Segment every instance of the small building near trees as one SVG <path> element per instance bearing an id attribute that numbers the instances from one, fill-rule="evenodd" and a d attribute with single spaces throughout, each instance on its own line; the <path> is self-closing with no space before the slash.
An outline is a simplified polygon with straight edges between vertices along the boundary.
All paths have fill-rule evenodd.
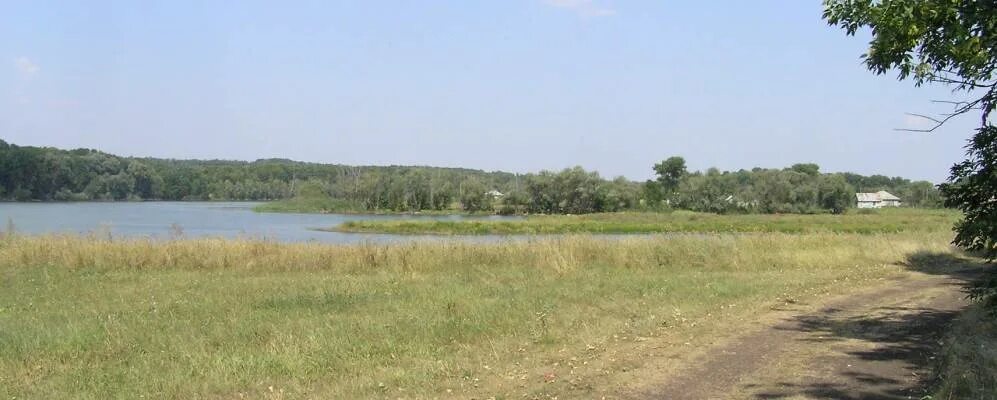
<path id="1" fill-rule="evenodd" d="M 899 207 L 902 203 L 900 198 L 886 191 L 881 191 L 874 193 L 856 193 L 857 203 L 857 208 L 872 208 L 895 207 Z"/>

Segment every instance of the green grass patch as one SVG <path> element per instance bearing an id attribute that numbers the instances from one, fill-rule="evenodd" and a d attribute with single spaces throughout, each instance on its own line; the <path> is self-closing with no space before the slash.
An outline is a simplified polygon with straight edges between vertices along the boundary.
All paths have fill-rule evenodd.
<path id="1" fill-rule="evenodd" d="M 901 209 L 885 209 L 874 211 L 851 212 L 843 215 L 821 214 L 812 215 L 784 214 L 721 215 L 680 211 L 668 213 L 647 213 L 633 212 L 573 215 L 530 216 L 521 220 L 463 221 L 350 221 L 327 230 L 331 231 L 365 233 L 463 235 L 521 235 L 590 233 L 603 234 L 694 233 L 857 233 L 863 234 L 917 231 L 924 232 L 949 231 L 960 215 L 951 210 Z"/>

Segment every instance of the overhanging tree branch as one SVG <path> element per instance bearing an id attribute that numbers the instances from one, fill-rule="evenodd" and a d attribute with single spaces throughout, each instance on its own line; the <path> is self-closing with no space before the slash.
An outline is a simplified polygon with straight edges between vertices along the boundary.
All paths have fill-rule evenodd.
<path id="1" fill-rule="evenodd" d="M 935 103 L 953 104 L 954 108 L 953 113 L 941 114 L 942 118 L 934 118 L 923 114 L 911 113 L 905 113 L 907 115 L 926 119 L 935 124 L 931 127 L 926 129 L 902 128 L 895 128 L 894 131 L 900 131 L 930 133 L 936 130 L 955 117 L 962 115 L 974 110 L 984 109 L 983 123 L 985 124 L 988 117 L 989 111 L 985 110 L 987 102 L 992 100 L 993 91 L 982 97 L 972 101 L 959 101 L 931 100 Z"/>

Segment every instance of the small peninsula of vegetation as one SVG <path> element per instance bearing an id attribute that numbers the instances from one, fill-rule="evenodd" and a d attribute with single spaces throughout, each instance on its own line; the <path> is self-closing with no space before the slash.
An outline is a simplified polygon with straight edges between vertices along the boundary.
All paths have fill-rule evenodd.
<path id="1" fill-rule="evenodd" d="M 365 211 L 360 205 L 347 200 L 336 199 L 328 196 L 316 185 L 309 184 L 305 186 L 292 197 L 288 199 L 264 203 L 254 207 L 253 210 L 259 212 L 304 213 L 357 213 Z"/>
<path id="2" fill-rule="evenodd" d="M 368 233 L 459 235 L 571 234 L 576 233 L 621 234 L 675 233 L 757 233 L 770 232 L 793 233 L 889 233 L 915 231 L 932 232 L 946 232 L 960 217 L 954 210 L 900 208 L 875 210 L 851 210 L 843 215 L 821 214 L 814 215 L 780 214 L 721 215 L 683 211 L 667 213 L 628 212 L 576 215 L 532 215 L 520 220 L 448 221 L 414 220 L 375 220 L 349 221 L 327 230 L 341 232 Z"/>

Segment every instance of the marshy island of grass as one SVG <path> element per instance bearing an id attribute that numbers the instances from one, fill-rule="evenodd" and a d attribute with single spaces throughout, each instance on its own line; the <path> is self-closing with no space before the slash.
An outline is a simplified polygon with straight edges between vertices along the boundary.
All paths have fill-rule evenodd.
<path id="1" fill-rule="evenodd" d="M 949 231 L 960 215 L 953 210 L 900 208 L 871 211 L 851 210 L 844 215 L 824 214 L 744 214 L 724 215 L 679 211 L 667 213 L 629 212 L 573 215 L 532 215 L 520 220 L 439 221 L 427 220 L 383 220 L 351 221 L 324 230 L 341 232 L 368 233 L 459 235 L 529 235 L 585 233 L 604 234 L 701 233 L 889 233 L 914 231 L 925 232 Z"/>
<path id="2" fill-rule="evenodd" d="M 298 194 L 291 198 L 263 203 L 253 207 L 253 211 L 268 213 L 296 213 L 331 214 L 404 215 L 416 214 L 423 215 L 470 215 L 475 213 L 468 212 L 453 208 L 436 210 L 432 209 L 423 209 L 412 211 L 400 211 L 389 209 L 380 209 L 374 210 L 364 207 L 358 202 L 346 199 L 334 198 L 322 192 L 317 185 L 305 185 Z"/>

